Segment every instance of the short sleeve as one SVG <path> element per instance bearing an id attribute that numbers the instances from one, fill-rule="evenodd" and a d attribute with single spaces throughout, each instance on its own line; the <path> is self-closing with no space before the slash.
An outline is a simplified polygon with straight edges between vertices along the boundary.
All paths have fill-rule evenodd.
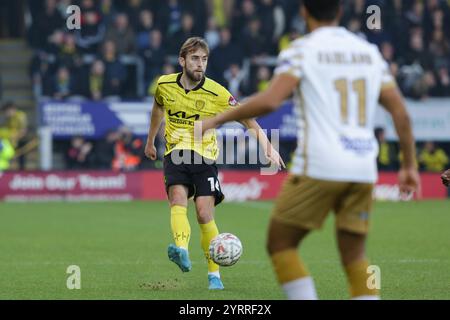
<path id="1" fill-rule="evenodd" d="M 275 75 L 286 73 L 290 74 L 294 76 L 299 79 L 303 77 L 303 72 L 304 54 L 302 48 L 298 45 L 296 46 L 292 46 L 280 52 L 277 61 L 277 65 L 274 72 Z"/>
<path id="2" fill-rule="evenodd" d="M 164 105 L 163 100 L 161 94 L 160 86 L 158 84 L 156 87 L 154 98 L 158 105 L 162 106 Z"/>
<path id="3" fill-rule="evenodd" d="M 230 108 L 236 107 L 240 104 L 239 103 L 235 98 L 229 91 L 224 88 L 221 93 L 217 98 L 218 98 L 218 105 L 222 112 Z"/>
<path id="4" fill-rule="evenodd" d="M 379 54 L 381 70 L 382 74 L 381 75 L 381 89 L 386 89 L 394 87 L 396 87 L 396 83 L 395 79 L 391 73 L 390 71 L 389 64 L 385 61 L 381 55 L 382 54 Z"/>

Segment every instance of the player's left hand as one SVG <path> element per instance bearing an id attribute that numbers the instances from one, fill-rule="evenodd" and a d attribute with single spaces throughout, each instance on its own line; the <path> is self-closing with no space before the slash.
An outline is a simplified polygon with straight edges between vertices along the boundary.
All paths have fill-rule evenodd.
<path id="1" fill-rule="evenodd" d="M 442 181 L 445 186 L 449 187 L 450 185 L 450 169 L 449 169 L 445 171 L 441 176 Z"/>
<path id="2" fill-rule="evenodd" d="M 276 165 L 280 170 L 283 168 L 284 168 L 285 170 L 286 166 L 283 160 L 277 151 L 271 146 L 267 151 L 266 153 L 266 157 L 270 160 L 271 163 Z"/>

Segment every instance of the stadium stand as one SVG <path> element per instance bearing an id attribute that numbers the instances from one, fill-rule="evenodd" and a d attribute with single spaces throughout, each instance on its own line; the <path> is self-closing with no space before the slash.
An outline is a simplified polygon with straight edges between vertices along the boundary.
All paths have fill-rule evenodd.
<path id="1" fill-rule="evenodd" d="M 193 35 L 204 36 L 211 48 L 211 52 L 207 75 L 225 86 L 239 99 L 265 88 L 272 74 L 278 52 L 296 38 L 306 34 L 305 24 L 299 14 L 299 0 L 175 0 L 161 1 L 139 0 L 82 0 L 76 1 L 56 0 L 34 1 L 17 1 L 17 5 L 4 5 L 3 15 L 8 11 L 23 18 L 23 28 L 17 26 L 21 20 L 2 19 L 1 32 L 4 38 L 27 38 L 16 40 L 3 40 L 0 44 L 0 61 L 3 72 L 2 77 L 3 99 L 15 101 L 28 114 L 32 128 L 36 122 L 36 101 L 54 100 L 69 101 L 121 101 L 142 100 L 151 94 L 157 78 L 166 72 L 180 70 L 177 61 L 177 51 L 183 41 Z M 426 1 L 346 0 L 342 24 L 361 37 L 377 45 L 390 66 L 404 95 L 412 99 L 423 100 L 432 97 L 450 97 L 450 33 L 450 1 L 431 0 Z M 68 30 L 66 26 L 66 9 L 71 3 L 81 7 L 81 30 Z M 373 4 L 381 6 L 383 10 L 381 31 L 367 28 L 367 7 Z M 288 155 L 293 146 L 287 146 L 284 154 Z"/>

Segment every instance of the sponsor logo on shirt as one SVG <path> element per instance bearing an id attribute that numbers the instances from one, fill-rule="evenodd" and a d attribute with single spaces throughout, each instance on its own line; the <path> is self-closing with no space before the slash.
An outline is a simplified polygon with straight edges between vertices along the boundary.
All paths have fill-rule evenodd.
<path id="1" fill-rule="evenodd" d="M 359 155 L 363 156 L 373 151 L 374 149 L 373 139 L 354 138 L 350 138 L 345 136 L 341 136 L 340 141 L 345 150 L 352 151 Z"/>

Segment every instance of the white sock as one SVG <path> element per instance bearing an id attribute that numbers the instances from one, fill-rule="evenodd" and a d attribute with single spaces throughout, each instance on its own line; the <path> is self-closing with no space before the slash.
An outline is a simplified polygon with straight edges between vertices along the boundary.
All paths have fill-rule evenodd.
<path id="1" fill-rule="evenodd" d="M 380 297 L 379 296 L 371 295 L 363 295 L 361 296 L 354 297 L 350 300 L 380 300 Z"/>
<path id="2" fill-rule="evenodd" d="M 208 272 L 208 275 L 212 275 L 218 277 L 220 280 L 220 275 L 219 271 L 214 271 L 216 272 Z"/>
<path id="3" fill-rule="evenodd" d="M 305 277 L 295 280 L 291 281 L 282 285 L 282 287 L 289 300 L 316 300 L 318 299 L 316 291 L 312 277 Z"/>

